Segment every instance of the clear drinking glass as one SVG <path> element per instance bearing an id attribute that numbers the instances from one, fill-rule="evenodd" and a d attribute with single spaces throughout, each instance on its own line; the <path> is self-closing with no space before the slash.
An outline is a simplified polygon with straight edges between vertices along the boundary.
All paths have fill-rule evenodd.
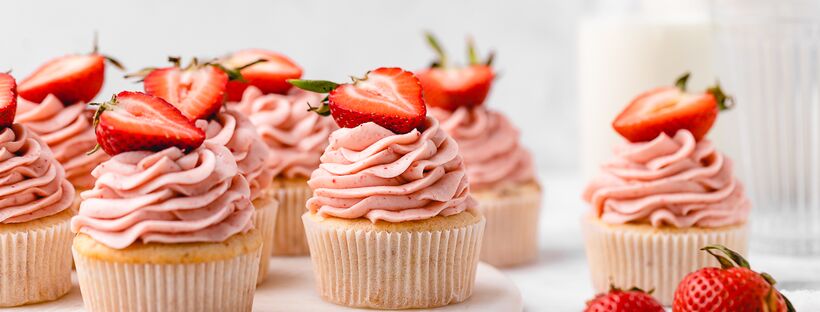
<path id="1" fill-rule="evenodd" d="M 738 150 L 734 151 L 735 167 L 752 201 L 752 250 L 768 253 L 803 256 L 820 256 L 820 0 L 715 0 L 714 18 L 717 24 L 717 68 L 725 90 L 735 95 L 737 105 L 731 113 L 736 121 L 734 131 L 721 133 L 723 140 L 728 135 L 738 142 Z"/>

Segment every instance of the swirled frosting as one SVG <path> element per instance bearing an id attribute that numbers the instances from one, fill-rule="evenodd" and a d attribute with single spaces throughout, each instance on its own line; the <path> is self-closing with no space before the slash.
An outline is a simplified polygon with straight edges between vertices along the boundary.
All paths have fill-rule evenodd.
<path id="1" fill-rule="evenodd" d="M 491 188 L 507 183 L 520 183 L 531 182 L 536 178 L 532 156 L 519 142 L 519 133 L 517 128 L 513 126 L 507 118 L 499 112 L 490 110 L 482 106 L 469 108 L 461 107 L 452 112 L 437 108 L 430 108 L 431 115 L 441 121 L 441 128 L 450 134 L 457 142 L 467 168 L 468 175 L 472 189 L 477 190 Z"/>
<path id="2" fill-rule="evenodd" d="M 744 193 L 741 183 L 733 176 L 731 160 L 717 151 L 711 142 L 705 139 L 697 142 L 689 130 L 679 130 L 674 137 L 662 134 L 652 141 L 641 143 L 627 143 L 616 148 L 614 159 L 602 165 L 602 172 L 586 188 L 583 197 L 593 208 L 602 221 L 612 224 L 635 223 L 648 223 L 656 227 L 667 225 L 679 228 L 696 227 L 719 227 L 746 222 L 751 206 Z"/>
<path id="3" fill-rule="evenodd" d="M 396 134 L 374 123 L 366 123 L 354 128 L 342 128 L 331 133 L 329 146 L 321 157 L 322 163 L 307 182 L 314 191 L 314 196 L 307 201 L 307 209 L 324 217 L 329 216 L 348 219 L 367 218 L 374 222 L 378 220 L 397 222 L 426 219 L 439 215 L 444 216 L 454 215 L 477 205 L 470 195 L 466 173 L 456 142 L 442 130 L 435 119 L 428 117 L 421 131 L 415 129 L 407 134 Z"/>
<path id="4" fill-rule="evenodd" d="M 263 190 L 271 184 L 273 176 L 273 169 L 269 164 L 270 160 L 268 148 L 258 135 L 255 127 L 245 115 L 231 109 L 222 111 L 209 121 L 203 120 L 197 120 L 197 126 L 205 130 L 207 141 L 226 146 L 234 154 L 240 173 L 244 175 L 250 185 L 252 200 L 258 198 Z"/>
<path id="5" fill-rule="evenodd" d="M 330 133 L 337 128 L 332 118 L 324 118 L 315 113 L 307 111 L 307 102 L 317 106 L 321 101 L 322 95 L 293 88 L 287 95 L 275 94 L 263 94 L 258 88 L 251 86 L 244 91 L 241 102 L 229 103 L 229 106 L 248 116 L 257 129 L 257 131 L 274 155 L 271 164 L 275 175 L 289 178 L 298 177 L 309 177 L 312 171 L 319 166 L 319 158 L 327 144 L 327 140 Z"/>
<path id="6" fill-rule="evenodd" d="M 0 130 L 0 222 L 5 224 L 26 222 L 53 215 L 69 208 L 74 201 L 75 193 L 73 186 L 65 178 L 65 173 L 62 167 L 54 158 L 47 145 L 34 133 L 24 126 L 19 124 L 12 125 L 14 126 Z"/>
<path id="7" fill-rule="evenodd" d="M 49 95 L 40 103 L 33 103 L 18 97 L 18 108 L 15 122 L 24 124 L 39 136 L 50 147 L 54 156 L 62 165 L 69 181 L 79 188 L 86 189 L 93 187 L 93 177 L 89 174 L 96 166 L 108 158 L 108 154 L 100 152 L 87 155 L 87 152 L 93 149 L 97 143 L 90 114 L 93 112 L 87 109 L 85 103 L 80 102 L 66 106 L 54 95 Z"/>
<path id="8" fill-rule="evenodd" d="M 112 248 L 122 249 L 140 240 L 145 243 L 223 242 L 232 235 L 252 229 L 253 208 L 250 201 L 250 188 L 245 178 L 241 175 L 231 152 L 223 145 L 205 142 L 202 146 L 186 154 L 174 146 L 159 152 L 137 151 L 119 154 L 95 168 L 92 173 L 97 179 L 93 189 L 81 193 L 82 200 L 78 215 L 71 219 L 71 231 L 87 234 L 97 241 Z"/>

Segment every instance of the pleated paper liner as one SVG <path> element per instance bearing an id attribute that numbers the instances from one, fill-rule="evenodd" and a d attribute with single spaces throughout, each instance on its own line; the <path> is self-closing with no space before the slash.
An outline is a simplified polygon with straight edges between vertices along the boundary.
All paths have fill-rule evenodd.
<path id="1" fill-rule="evenodd" d="M 716 260 L 699 249 L 709 244 L 720 244 L 745 255 L 747 248 L 747 224 L 710 229 L 704 228 L 678 229 L 674 228 L 656 228 L 650 225 L 609 225 L 592 216 L 588 216 L 583 219 L 583 230 L 586 242 L 586 251 L 595 290 L 600 293 L 608 290 L 611 284 L 623 288 L 639 287 L 645 290 L 655 289 L 653 294 L 663 305 L 671 305 L 677 285 L 687 274 L 704 267 L 719 266 Z"/>
<path id="2" fill-rule="evenodd" d="M 312 196 L 312 191 L 307 184 L 307 179 L 299 178 L 290 179 L 276 178 L 271 187 L 279 204 L 278 216 L 277 216 L 272 251 L 274 256 L 303 256 L 308 255 L 309 251 L 301 217 L 307 210 L 306 205 L 307 200 Z"/>
<path id="3" fill-rule="evenodd" d="M 186 244 L 151 244 L 133 245 L 123 250 L 114 250 L 98 243 L 86 235 L 77 235 L 72 248 L 77 266 L 77 275 L 86 310 L 92 312 L 105 312 L 154 311 L 158 312 L 215 311 L 251 311 L 256 284 L 262 245 L 260 234 L 252 229 L 250 233 L 234 235 L 225 242 Z"/>
<path id="4" fill-rule="evenodd" d="M 538 225 L 541 200 L 541 192 L 537 185 L 533 183 L 518 186 L 509 193 L 484 192 L 476 191 L 474 194 L 479 203 L 479 208 L 487 220 L 481 251 L 480 260 L 498 267 L 508 267 L 525 264 L 534 261 L 538 254 Z"/>
<path id="5" fill-rule="evenodd" d="M 485 220 L 479 215 L 468 211 L 449 217 L 438 217 L 425 221 L 392 224 L 390 228 L 377 228 L 365 219 L 351 221 L 335 219 L 332 223 L 308 212 L 303 216 L 319 295 L 326 301 L 349 307 L 384 309 L 430 308 L 461 302 L 469 298 L 473 290 Z M 346 226 L 354 222 L 356 226 Z"/>
<path id="6" fill-rule="evenodd" d="M 0 224 L 0 306 L 6 307 L 55 300 L 67 293 L 71 288 L 71 257 L 70 248 L 73 235 L 70 231 L 69 224 L 72 213 L 67 209 L 58 214 L 40 219 L 19 224 Z"/>
<path id="7" fill-rule="evenodd" d="M 277 212 L 279 206 L 277 200 L 270 194 L 265 194 L 253 201 L 255 209 L 254 220 L 254 228 L 258 230 L 261 235 L 262 241 L 262 247 L 261 256 L 259 264 L 259 273 L 257 279 L 257 284 L 261 284 L 266 279 L 269 265 L 276 222 Z"/>

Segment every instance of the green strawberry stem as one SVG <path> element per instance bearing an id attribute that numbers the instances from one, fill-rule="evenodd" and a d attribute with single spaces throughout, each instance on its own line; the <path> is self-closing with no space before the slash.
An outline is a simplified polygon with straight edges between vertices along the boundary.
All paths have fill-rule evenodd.
<path id="1" fill-rule="evenodd" d="M 112 57 L 107 55 L 101 54 L 104 58 L 109 63 L 115 67 L 122 71 L 126 71 L 126 69 L 124 65 L 118 60 Z M 93 41 L 93 46 L 91 54 L 99 54 L 98 37 L 98 32 L 94 30 Z"/>
<path id="2" fill-rule="evenodd" d="M 707 252 L 716 258 L 721 265 L 721 269 L 726 269 L 736 267 L 746 268 L 751 270 L 749 262 L 738 253 L 722 245 L 709 245 L 699 249 Z M 767 273 L 758 273 L 772 286 L 770 292 L 767 296 L 767 305 L 769 305 L 771 311 L 776 311 L 777 303 L 777 295 L 783 298 L 787 306 L 788 312 L 794 312 L 795 310 L 792 304 L 788 298 L 775 290 L 776 281 L 772 276 Z M 715 250 L 724 254 L 723 255 L 715 254 Z"/>
<path id="3" fill-rule="evenodd" d="M 688 80 L 690 77 L 690 72 L 685 72 L 685 73 L 678 77 L 675 83 L 675 86 L 684 92 L 686 91 Z"/>
<path id="4" fill-rule="evenodd" d="M 712 94 L 714 96 L 717 103 L 718 107 L 721 111 L 727 110 L 733 108 L 735 104 L 734 97 L 729 95 L 725 94 L 720 85 L 719 81 L 716 81 L 715 85 L 707 89 L 707 92 Z"/>
<path id="5" fill-rule="evenodd" d="M 468 56 L 469 64 L 474 65 L 479 63 L 474 40 L 472 36 L 468 36 L 467 41 Z"/>
<path id="6" fill-rule="evenodd" d="M 93 116 L 92 120 L 93 124 L 93 128 L 95 129 L 99 123 L 100 119 L 102 113 L 108 110 L 112 110 L 116 106 L 117 100 L 116 93 L 108 102 L 96 103 L 89 103 L 89 106 L 96 106 L 97 108 Z M 86 153 L 86 155 L 91 155 L 101 149 L 101 146 L 97 143 L 93 149 Z"/>
<path id="7" fill-rule="evenodd" d="M 328 93 L 330 92 L 339 86 L 339 84 L 331 81 L 321 80 L 294 79 L 288 79 L 287 82 L 296 87 L 300 89 L 317 93 Z"/>
<path id="8" fill-rule="evenodd" d="M 437 54 L 438 58 L 430 67 L 445 67 L 445 68 L 449 66 L 448 59 L 446 53 L 440 44 L 437 38 L 430 32 L 425 32 L 425 36 L 427 41 L 429 45 Z"/>

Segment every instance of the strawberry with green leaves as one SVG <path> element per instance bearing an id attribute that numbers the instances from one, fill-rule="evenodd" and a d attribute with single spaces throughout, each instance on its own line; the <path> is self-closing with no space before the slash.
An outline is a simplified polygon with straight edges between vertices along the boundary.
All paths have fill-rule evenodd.
<path id="1" fill-rule="evenodd" d="M 639 95 L 617 116 L 612 125 L 615 130 L 625 138 L 632 142 L 651 141 L 663 132 L 672 137 L 679 129 L 685 129 L 691 132 L 696 140 L 701 140 L 712 127 L 717 117 L 719 111 L 731 108 L 734 102 L 733 98 L 725 94 L 718 84 L 703 92 L 689 93 L 686 89 L 689 72 L 677 79 L 676 85 L 656 88 Z"/>
<path id="2" fill-rule="evenodd" d="M 313 107 L 309 109 L 326 116 L 331 115 L 340 127 L 351 128 L 367 122 L 373 122 L 396 133 L 406 133 L 422 124 L 426 115 L 426 106 L 422 94 L 422 89 L 418 79 L 411 72 L 398 68 L 387 68 L 381 67 L 368 72 L 362 78 L 352 77 L 352 83 L 339 84 L 331 81 L 315 80 L 288 80 L 292 85 L 305 90 L 320 93 L 330 93 L 318 107 Z"/>
<path id="3" fill-rule="evenodd" d="M 91 104 L 98 107 L 94 117 L 94 124 L 98 145 L 108 154 L 113 156 L 123 152 L 144 150 L 151 151 L 158 151 L 171 147 L 177 147 L 186 151 L 193 150 L 202 144 L 205 138 L 205 133 L 175 107 L 161 98 L 147 94 L 138 92 L 123 91 L 116 95 L 108 102 Z"/>
<path id="4" fill-rule="evenodd" d="M 680 283 L 674 295 L 673 312 L 744 312 L 748 311 L 787 312 L 795 311 L 788 299 L 779 292 L 775 287 L 776 282 L 769 274 L 752 271 L 747 261 L 739 254 L 723 246 L 717 245 L 711 245 L 701 249 L 716 258 L 721 265 L 720 268 L 713 267 L 701 269 L 687 275 Z"/>
<path id="5" fill-rule="evenodd" d="M 89 54 L 73 54 L 60 57 L 51 60 L 42 65 L 31 74 L 20 82 L 18 89 L 19 96 L 34 103 L 40 103 L 47 95 L 52 94 L 58 98 L 65 105 L 73 104 L 77 102 L 89 102 L 98 94 L 102 87 L 104 80 L 106 62 L 107 62 L 124 71 L 124 67 L 117 60 L 99 53 L 95 42 L 93 51 Z"/>
<path id="6" fill-rule="evenodd" d="M 250 86 L 254 86 L 264 93 L 270 93 L 285 94 L 291 89 L 292 85 L 287 82 L 288 79 L 297 79 L 301 78 L 303 71 L 294 61 L 284 55 L 271 51 L 260 49 L 248 49 L 235 52 L 219 62 L 226 68 L 238 68 L 244 80 L 232 80 L 228 82 L 227 89 L 228 101 L 236 102 L 241 100 L 244 90 Z M 259 60 L 263 60 L 265 62 L 254 63 Z"/>
<path id="7" fill-rule="evenodd" d="M 651 295 L 652 291 L 646 292 L 638 288 L 633 288 L 628 290 L 624 290 L 611 286 L 610 291 L 604 294 L 599 294 L 594 298 L 586 303 L 586 307 L 583 312 L 664 312 L 663 306 Z"/>
<path id="8" fill-rule="evenodd" d="M 424 97 L 428 105 L 452 111 L 460 107 L 473 107 L 482 105 L 488 94 L 495 75 L 491 66 L 494 56 L 492 52 L 484 62 L 480 61 L 472 40 L 468 40 L 468 48 L 469 64 L 465 66 L 459 66 L 451 63 L 444 50 L 437 39 L 430 32 L 426 36 L 428 42 L 438 55 L 438 59 L 429 68 L 416 72 L 424 91 Z"/>

